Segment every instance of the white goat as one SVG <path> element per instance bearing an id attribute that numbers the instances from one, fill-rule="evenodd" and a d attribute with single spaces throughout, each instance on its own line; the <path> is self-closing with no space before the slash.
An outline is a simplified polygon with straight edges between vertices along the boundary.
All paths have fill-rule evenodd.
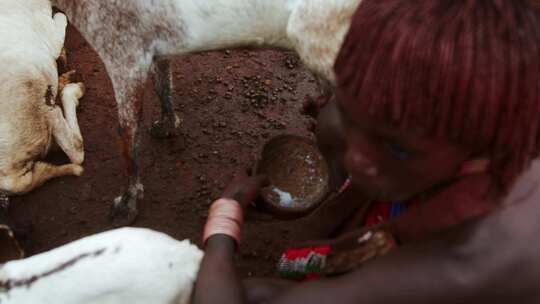
<path id="1" fill-rule="evenodd" d="M 42 184 L 52 178 L 67 175 L 80 175 L 84 169 L 80 166 L 84 159 L 83 142 L 76 115 L 76 108 L 83 93 L 83 84 L 69 84 L 63 89 L 61 97 L 63 109 L 55 103 L 58 87 L 58 75 L 56 61 L 63 47 L 67 20 L 64 14 L 59 13 L 52 16 L 52 9 L 49 1 L 27 0 L 0 0 L 0 85 L 0 193 L 7 195 L 25 193 Z M 53 138 L 69 157 L 72 164 L 57 166 L 38 160 L 47 154 Z"/>
<path id="2" fill-rule="evenodd" d="M 114 304 L 119 303 L 142 304 L 184 304 L 189 302 L 192 287 L 198 272 L 203 252 L 186 240 L 180 242 L 162 233 L 140 228 L 122 228 L 86 237 L 53 250 L 26 259 L 13 261 L 0 266 L 0 304 L 40 304 L 51 303 L 74 304 Z"/>
<path id="3" fill-rule="evenodd" d="M 354 13 L 361 0 L 162 0 L 158 1 L 138 0 L 51 0 L 53 4 L 66 13 L 72 22 L 97 52 L 103 61 L 113 84 L 118 111 L 121 134 L 124 144 L 123 151 L 127 162 L 128 186 L 122 197 L 116 199 L 112 211 L 113 225 L 129 225 L 137 215 L 136 201 L 143 195 L 143 187 L 140 181 L 137 154 L 144 84 L 152 71 L 156 91 L 160 98 L 162 107 L 161 129 L 170 131 L 179 126 L 179 120 L 173 112 L 171 104 L 171 76 L 167 56 L 242 46 L 272 47 L 295 50 L 303 61 L 317 76 L 330 84 L 334 83 L 333 64 Z"/>

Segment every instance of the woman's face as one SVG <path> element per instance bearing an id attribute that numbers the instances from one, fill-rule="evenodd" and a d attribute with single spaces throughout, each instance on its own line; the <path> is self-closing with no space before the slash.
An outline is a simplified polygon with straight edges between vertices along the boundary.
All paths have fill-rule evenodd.
<path id="1" fill-rule="evenodd" d="M 431 139 L 422 135 L 421 130 L 409 130 L 399 129 L 378 121 L 367 115 L 360 109 L 338 109 L 335 103 L 331 103 L 321 111 L 318 121 L 317 136 L 319 146 L 322 152 L 328 160 L 331 168 L 332 180 L 341 183 L 348 174 L 352 177 L 352 186 L 374 199 L 389 201 L 405 200 L 455 176 L 463 163 L 469 157 L 470 153 L 461 147 L 448 141 Z"/>

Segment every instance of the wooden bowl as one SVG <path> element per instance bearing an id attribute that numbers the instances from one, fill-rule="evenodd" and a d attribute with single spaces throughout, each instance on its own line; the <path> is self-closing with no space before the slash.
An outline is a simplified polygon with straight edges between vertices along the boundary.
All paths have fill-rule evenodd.
<path id="1" fill-rule="evenodd" d="M 283 219 L 290 219 L 300 217 L 312 211 L 323 201 L 329 190 L 329 173 L 328 164 L 313 141 L 303 137 L 292 135 L 280 135 L 267 142 L 263 148 L 261 158 L 256 167 L 257 174 L 264 174 L 268 177 L 270 185 L 261 190 L 263 209 L 272 213 L 277 217 Z"/>

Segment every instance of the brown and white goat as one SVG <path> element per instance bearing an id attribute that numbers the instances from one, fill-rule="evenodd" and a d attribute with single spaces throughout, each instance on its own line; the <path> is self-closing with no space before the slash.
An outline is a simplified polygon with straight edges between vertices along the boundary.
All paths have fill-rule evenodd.
<path id="1" fill-rule="evenodd" d="M 350 24 L 350 20 L 361 0 L 153 0 L 51 0 L 53 4 L 66 13 L 71 21 L 98 53 L 105 65 L 113 85 L 117 104 L 121 134 L 128 172 L 128 186 L 122 197 L 116 198 L 112 212 L 114 225 L 130 224 L 135 218 L 137 213 L 136 201 L 143 195 L 143 187 L 140 181 L 137 154 L 139 142 L 143 87 L 148 77 L 153 77 L 156 91 L 160 98 L 162 107 L 162 117 L 159 125 L 166 130 L 172 130 L 179 126 L 179 120 L 173 112 L 171 104 L 171 74 L 167 57 L 203 51 L 244 46 L 272 47 L 295 50 L 306 65 L 320 78 L 331 85 L 334 81 L 333 63 Z"/>
<path id="2" fill-rule="evenodd" d="M 60 55 L 63 47 L 67 20 L 65 14 L 59 13 L 52 16 L 52 9 L 48 0 L 0 0 L 0 86 L 0 191 L 3 195 L 22 194 L 28 192 L 52 178 L 67 175 L 80 175 L 83 171 L 81 165 L 84 159 L 83 142 L 76 115 L 76 108 L 83 93 L 83 84 L 68 84 L 61 93 L 62 107 L 55 103 L 59 82 L 56 60 Z M 59 166 L 47 163 L 40 160 L 48 151 L 54 140 L 68 156 L 73 163 Z"/>

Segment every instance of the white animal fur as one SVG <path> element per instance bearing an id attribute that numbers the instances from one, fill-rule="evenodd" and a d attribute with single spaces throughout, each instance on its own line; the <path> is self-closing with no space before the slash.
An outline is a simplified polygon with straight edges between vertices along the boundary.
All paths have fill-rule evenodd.
<path id="1" fill-rule="evenodd" d="M 128 186 L 123 196 L 115 201 L 115 208 L 122 218 L 115 224 L 130 224 L 137 212 L 136 202 L 143 194 L 143 187 L 140 181 L 137 156 L 142 90 L 156 60 L 165 57 L 209 50 L 247 46 L 274 47 L 295 50 L 306 65 L 321 78 L 330 84 L 334 83 L 333 64 L 349 26 L 352 17 L 361 0 L 162 0 L 158 1 L 138 0 L 52 0 L 53 4 L 66 13 L 72 22 L 100 56 L 106 67 L 114 88 L 125 155 L 128 165 Z M 167 121 L 179 121 L 174 116 Z M 165 80 L 170 81 L 170 75 L 166 75 Z"/>
<path id="2" fill-rule="evenodd" d="M 56 61 L 62 50 L 67 22 L 66 16 L 60 13 L 53 17 L 50 2 L 39 0 L 0 0 L 0 87 L 0 191 L 9 194 L 23 194 L 52 178 L 65 175 L 80 175 L 83 170 L 80 164 L 84 161 L 83 143 L 76 116 L 76 108 L 84 90 L 81 84 L 69 84 L 63 91 L 62 96 L 63 110 L 55 103 L 58 86 L 58 77 Z M 38 160 L 47 154 L 53 138 L 66 153 L 74 164 L 55 166 Z"/>
<path id="3" fill-rule="evenodd" d="M 183 304 L 189 302 L 192 287 L 197 275 L 203 253 L 188 241 L 178 241 L 162 233 L 140 228 L 122 228 L 87 237 L 42 254 L 21 260 L 13 261 L 0 266 L 0 304 L 42 304 L 51 303 L 74 304 L 116 304 L 120 303 L 139 304 Z"/>

